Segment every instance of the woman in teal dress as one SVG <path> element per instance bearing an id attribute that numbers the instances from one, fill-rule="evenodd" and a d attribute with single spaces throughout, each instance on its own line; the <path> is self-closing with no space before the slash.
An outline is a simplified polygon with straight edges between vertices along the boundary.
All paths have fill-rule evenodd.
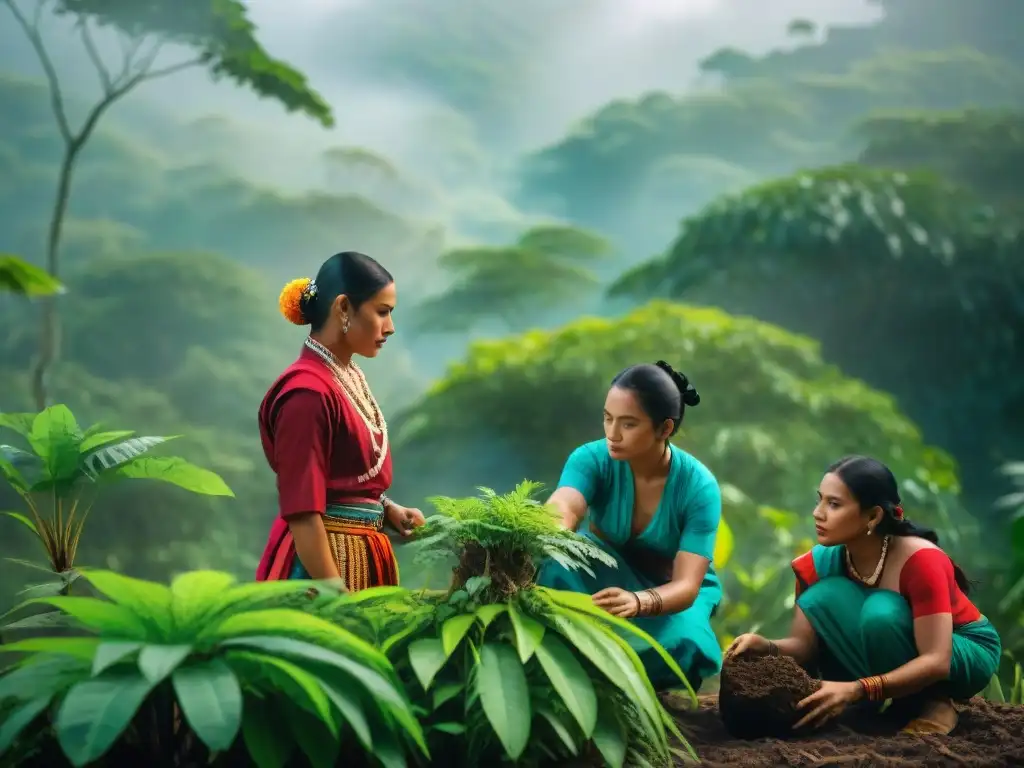
<path id="1" fill-rule="evenodd" d="M 796 584 L 796 604 L 790 636 L 773 642 L 753 633 L 739 636 L 726 654 L 754 653 L 790 656 L 825 679 L 820 689 L 797 705 L 804 717 L 795 726 L 824 724 L 838 716 L 848 705 L 863 701 L 879 705 L 890 698 L 907 717 L 906 733 L 946 735 L 958 725 L 957 703 L 980 693 L 998 670 L 1002 644 L 994 627 L 969 598 L 970 584 L 962 571 L 939 546 L 935 532 L 910 522 L 904 514 L 895 477 L 883 463 L 867 457 L 850 456 L 831 465 L 821 481 L 813 517 L 819 544 L 793 561 Z"/>
<path id="2" fill-rule="evenodd" d="M 593 563 L 594 576 L 547 561 L 538 578 L 543 586 L 594 595 L 593 602 L 616 616 L 630 619 L 662 645 L 681 667 L 695 691 L 707 678 L 721 671 L 721 649 L 709 622 L 722 598 L 721 586 L 712 564 L 721 511 L 721 493 L 714 475 L 697 459 L 668 442 L 682 424 L 685 408 L 699 405 L 700 397 L 686 377 L 663 362 L 630 366 L 613 379 L 604 407 L 605 438 L 576 448 L 565 463 L 559 486 L 548 502 L 561 512 L 564 526 L 591 538 L 616 559 L 617 567 Z M 683 685 L 653 649 L 636 646 L 653 685 L 660 690 Z"/>

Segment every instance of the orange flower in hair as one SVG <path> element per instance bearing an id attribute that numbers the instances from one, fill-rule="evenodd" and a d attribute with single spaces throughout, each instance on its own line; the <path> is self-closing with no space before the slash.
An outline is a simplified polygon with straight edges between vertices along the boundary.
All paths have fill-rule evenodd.
<path id="1" fill-rule="evenodd" d="M 308 322 L 304 315 L 302 308 L 303 299 L 309 291 L 312 281 L 308 278 L 299 278 L 291 281 L 284 286 L 279 297 L 279 308 L 282 315 L 290 322 L 296 325 L 304 325 Z"/>

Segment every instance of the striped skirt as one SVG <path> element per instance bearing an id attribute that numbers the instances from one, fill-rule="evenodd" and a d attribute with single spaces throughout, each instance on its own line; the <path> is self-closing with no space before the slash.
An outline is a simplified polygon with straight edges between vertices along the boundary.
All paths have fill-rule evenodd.
<path id="1" fill-rule="evenodd" d="M 398 566 L 390 540 L 382 530 L 384 515 L 382 505 L 372 502 L 351 502 L 344 505 L 329 505 L 323 520 L 330 548 L 339 572 L 347 588 L 352 592 L 378 586 L 397 586 L 399 582 Z M 269 580 L 306 579 L 311 578 L 295 553 L 294 544 L 289 533 L 281 538 L 271 558 L 269 570 L 265 578 Z"/>

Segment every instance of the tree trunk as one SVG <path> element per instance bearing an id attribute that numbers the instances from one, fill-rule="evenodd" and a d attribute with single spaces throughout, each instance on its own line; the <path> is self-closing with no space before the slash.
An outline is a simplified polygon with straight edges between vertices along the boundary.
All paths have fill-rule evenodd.
<path id="1" fill-rule="evenodd" d="M 56 295 L 43 296 L 38 356 L 31 372 L 31 388 L 37 410 L 44 410 L 48 404 L 47 375 L 50 368 L 57 360 L 60 352 L 61 328 Z M 68 207 L 74 162 L 82 145 L 78 140 L 66 144 L 60 169 L 57 192 L 48 232 L 46 258 L 47 271 L 55 278 L 59 279 L 59 252 L 63 226 Z"/>

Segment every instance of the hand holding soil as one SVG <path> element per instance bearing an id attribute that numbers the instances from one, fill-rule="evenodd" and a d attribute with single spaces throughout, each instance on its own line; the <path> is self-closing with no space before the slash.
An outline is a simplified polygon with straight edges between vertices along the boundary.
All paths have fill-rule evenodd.
<path id="1" fill-rule="evenodd" d="M 725 653 L 726 659 L 749 652 L 761 654 L 767 653 L 770 647 L 770 642 L 762 636 L 754 633 L 748 633 L 737 636 L 727 649 Z"/>
<path id="2" fill-rule="evenodd" d="M 796 706 L 797 710 L 806 713 L 792 728 L 797 730 L 806 726 L 816 728 L 841 715 L 848 705 L 854 703 L 862 698 L 864 693 L 863 689 L 859 682 L 829 682 L 825 681 L 817 691 L 799 702 Z"/>

